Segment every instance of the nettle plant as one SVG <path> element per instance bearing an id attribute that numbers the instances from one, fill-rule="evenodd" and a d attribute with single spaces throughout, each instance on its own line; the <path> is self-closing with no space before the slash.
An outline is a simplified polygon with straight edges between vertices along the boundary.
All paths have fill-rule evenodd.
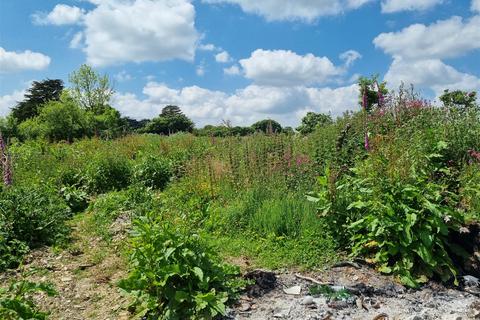
<path id="1" fill-rule="evenodd" d="M 160 223 L 151 213 L 136 220 L 131 243 L 132 247 L 131 260 L 132 269 L 128 278 L 120 282 L 120 287 L 134 295 L 136 299 L 132 306 L 140 314 L 144 314 L 144 319 L 212 319 L 226 314 L 226 305 L 235 299 L 243 284 L 237 277 L 239 273 L 238 267 L 221 263 L 214 253 L 202 243 L 198 236 L 185 234 L 175 230 L 174 226 Z"/>
<path id="2" fill-rule="evenodd" d="M 427 156 L 426 163 L 411 162 L 407 172 L 391 171 L 388 161 L 381 157 L 371 157 L 362 162 L 332 183 L 325 176 L 319 179 L 319 191 L 310 195 L 310 200 L 316 201 L 322 214 L 337 231 L 337 238 L 345 241 L 343 245 L 350 248 L 353 256 L 362 255 L 370 262 L 375 264 L 381 272 L 398 276 L 402 283 L 411 287 L 415 287 L 435 276 L 444 281 L 455 279 L 457 272 L 451 257 L 452 252 L 461 252 L 448 242 L 449 232 L 458 230 L 463 222 L 463 215 L 456 209 L 459 200 L 457 195 L 450 190 L 450 169 L 443 165 L 442 151 L 447 147 L 443 141 L 437 145 L 435 152 Z"/>

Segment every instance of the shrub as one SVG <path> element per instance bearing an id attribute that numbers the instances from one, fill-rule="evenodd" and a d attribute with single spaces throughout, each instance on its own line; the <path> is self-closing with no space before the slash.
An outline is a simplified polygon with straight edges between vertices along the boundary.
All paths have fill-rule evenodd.
<path id="1" fill-rule="evenodd" d="M 0 263 L 0 269 L 14 267 L 20 260 L 20 256 L 29 248 L 51 244 L 62 238 L 68 231 L 64 221 L 70 216 L 70 210 L 63 200 L 58 194 L 55 189 L 47 185 L 45 186 L 16 186 L 7 188 L 0 193 L 0 255 L 2 263 Z"/>
<path id="2" fill-rule="evenodd" d="M 83 176 L 83 183 L 89 192 L 94 193 L 102 193 L 113 190 L 119 190 L 128 186 L 131 178 L 131 167 L 129 161 L 124 157 L 117 155 L 103 155 L 101 154 L 95 158 L 87 165 L 86 170 Z"/>
<path id="3" fill-rule="evenodd" d="M 134 235 L 132 242 L 131 262 L 133 269 L 128 278 L 120 282 L 120 287 L 131 293 L 135 293 L 137 298 L 135 306 L 143 305 L 147 310 L 145 319 L 210 319 L 226 313 L 225 308 L 227 303 L 236 296 L 241 284 L 236 278 L 239 272 L 238 268 L 220 263 L 213 251 L 204 245 L 197 235 L 187 235 L 173 230 L 174 226 L 162 225 L 150 215 L 138 218 L 135 222 Z"/>
<path id="4" fill-rule="evenodd" d="M 155 189 L 164 189 L 172 177 L 172 170 L 170 162 L 168 159 L 151 156 L 146 156 L 139 164 L 134 167 L 134 181 L 141 183 L 147 187 Z"/>
<path id="5" fill-rule="evenodd" d="M 6 320 L 28 319 L 43 320 L 47 319 L 48 314 L 39 310 L 33 301 L 31 295 L 36 292 L 44 292 L 49 296 L 53 296 L 57 293 L 51 285 L 42 283 L 39 284 L 26 281 L 16 281 L 11 283 L 8 289 L 0 289 L 0 318 Z"/>
<path id="6" fill-rule="evenodd" d="M 392 164 L 382 157 L 372 156 L 333 183 L 326 177 L 319 178 L 322 190 L 316 194 L 315 199 L 319 205 L 319 211 L 330 220 L 330 225 L 334 228 L 338 238 L 347 240 L 346 246 L 351 248 L 353 256 L 362 254 L 378 266 L 380 272 L 397 274 L 405 285 L 414 287 L 432 277 L 437 276 L 446 281 L 456 276 L 457 272 L 449 254 L 459 250 L 451 250 L 448 239 L 449 233 L 453 230 L 457 231 L 463 221 L 463 217 L 458 210 L 458 196 L 450 191 L 452 178 L 450 169 L 444 165 L 442 152 L 447 148 L 445 142 L 439 142 L 435 153 L 425 156 L 428 160 L 426 164 L 412 160 L 408 169 L 402 172 L 402 168 L 392 168 Z"/>

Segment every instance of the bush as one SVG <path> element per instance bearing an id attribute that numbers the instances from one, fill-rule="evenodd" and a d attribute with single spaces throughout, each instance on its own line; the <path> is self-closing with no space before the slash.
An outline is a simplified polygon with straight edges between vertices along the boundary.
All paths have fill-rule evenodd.
<path id="1" fill-rule="evenodd" d="M 396 274 L 404 284 L 414 287 L 432 277 L 437 276 L 446 281 L 458 275 L 449 252 L 462 253 L 456 248 L 451 248 L 448 239 L 450 232 L 457 231 L 463 222 L 463 216 L 457 209 L 459 201 L 458 196 L 450 191 L 452 178 L 450 169 L 444 165 L 444 158 L 442 154 L 448 148 L 444 142 L 439 142 L 434 153 L 426 156 L 427 163 L 420 163 L 407 156 L 411 161 L 408 167 L 395 166 L 382 156 L 373 155 L 353 168 L 349 174 L 345 174 L 332 183 L 332 176 L 320 178 L 321 191 L 317 193 L 314 200 L 318 202 L 320 212 L 328 219 L 338 238 L 347 242 L 343 244 L 351 249 L 353 255 L 363 255 L 378 266 L 379 272 Z"/>
<path id="2" fill-rule="evenodd" d="M 0 269 L 13 267 L 20 262 L 21 255 L 25 253 L 27 249 L 39 246 L 52 244 L 66 235 L 68 230 L 65 224 L 65 220 L 70 216 L 70 210 L 64 201 L 52 187 L 47 186 L 18 186 L 7 188 L 0 193 Z"/>
<path id="3" fill-rule="evenodd" d="M 131 166 L 128 160 L 124 157 L 117 155 L 99 155 L 87 165 L 85 174 L 83 176 L 83 183 L 89 192 L 98 194 L 113 190 L 119 190 L 128 186 L 131 179 Z"/>
<path id="4" fill-rule="evenodd" d="M 172 169 L 169 159 L 161 158 L 153 156 L 146 156 L 139 164 L 134 167 L 134 181 L 141 183 L 147 187 L 160 190 L 164 189 L 172 177 Z"/>
<path id="5" fill-rule="evenodd" d="M 204 245 L 197 235 L 186 235 L 174 230 L 173 226 L 161 224 L 150 215 L 136 219 L 132 244 L 131 262 L 133 269 L 128 278 L 120 282 L 120 287 L 129 292 L 135 293 L 137 297 L 136 306 L 143 305 L 147 310 L 145 319 L 210 319 L 226 313 L 226 304 L 234 298 L 240 288 L 240 283 L 236 278 L 239 272 L 238 268 L 220 263 L 213 251 Z"/>

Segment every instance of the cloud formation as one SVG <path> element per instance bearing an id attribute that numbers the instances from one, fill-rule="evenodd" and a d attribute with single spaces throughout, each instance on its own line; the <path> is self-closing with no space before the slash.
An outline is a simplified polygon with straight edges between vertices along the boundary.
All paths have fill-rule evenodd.
<path id="1" fill-rule="evenodd" d="M 0 73 L 14 73 L 29 70 L 42 70 L 48 67 L 51 61 L 50 57 L 47 56 L 41 53 L 33 52 L 28 50 L 21 52 L 6 51 L 4 48 L 0 47 Z"/>
<path id="2" fill-rule="evenodd" d="M 382 13 L 393 13 L 403 11 L 421 11 L 429 9 L 444 2 L 444 0 L 384 0 L 381 4 L 382 9 Z"/>
<path id="3" fill-rule="evenodd" d="M 39 25 L 69 25 L 76 24 L 81 22 L 86 11 L 82 9 L 75 6 L 71 6 L 63 4 L 57 4 L 50 13 L 38 12 L 32 15 L 33 23 Z"/>
<path id="4" fill-rule="evenodd" d="M 213 4 L 226 3 L 240 6 L 244 12 L 256 14 L 264 17 L 267 21 L 286 20 L 288 21 L 297 20 L 308 22 L 312 22 L 321 17 L 341 14 L 347 11 L 359 8 L 372 0 L 288 0 L 264 0 L 260 1 L 256 0 L 203 0 L 203 2 Z"/>
<path id="5" fill-rule="evenodd" d="M 230 94 L 220 91 L 211 90 L 195 86 L 191 86 L 178 89 L 173 89 L 164 84 L 155 82 L 150 82 L 142 89 L 146 99 L 140 99 L 132 93 L 116 94 L 113 100 L 113 105 L 125 115 L 138 119 L 156 117 L 165 105 L 172 104 L 179 105 L 186 114 L 193 119 L 198 127 L 208 124 L 217 124 L 223 119 L 230 120 L 236 125 L 249 125 L 256 121 L 267 118 L 273 118 L 279 121 L 284 125 L 296 126 L 307 111 L 311 111 L 341 115 L 345 110 L 357 109 L 358 89 L 356 84 L 345 87 L 335 88 L 289 87 L 277 87 L 254 85 L 249 85 Z"/>
<path id="6" fill-rule="evenodd" d="M 315 84 L 323 84 L 328 82 L 343 73 L 343 69 L 334 65 L 327 57 L 317 57 L 312 54 L 300 55 L 288 50 L 268 50 L 258 49 L 253 52 L 249 58 L 238 61 L 242 67 L 245 77 L 254 81 L 255 84 L 273 86 L 305 86 Z"/>

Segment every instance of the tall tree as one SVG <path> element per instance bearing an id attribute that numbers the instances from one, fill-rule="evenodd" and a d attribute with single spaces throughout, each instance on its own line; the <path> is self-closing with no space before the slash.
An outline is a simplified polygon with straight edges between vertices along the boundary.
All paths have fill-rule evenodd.
<path id="1" fill-rule="evenodd" d="M 251 127 L 256 131 L 260 131 L 268 134 L 275 133 L 280 133 L 282 132 L 282 128 L 280 124 L 274 120 L 269 119 L 265 119 L 257 122 L 253 124 L 252 125 Z"/>
<path id="2" fill-rule="evenodd" d="M 78 70 L 69 75 L 69 80 L 72 85 L 71 91 L 71 95 L 78 105 L 88 111 L 92 111 L 96 115 L 102 114 L 106 110 L 111 97 L 113 95 L 114 91 L 111 85 L 110 80 L 107 75 L 101 75 L 91 67 L 85 64 L 83 64 Z"/>
<path id="3" fill-rule="evenodd" d="M 153 119 L 148 123 L 143 131 L 145 132 L 152 133 L 163 134 L 167 135 L 179 132 L 192 132 L 194 127 L 194 123 L 185 115 L 181 111 L 179 107 L 177 106 L 168 105 L 162 109 L 161 114 L 157 117 Z"/>
<path id="4" fill-rule="evenodd" d="M 301 125 L 295 129 L 300 132 L 302 134 L 307 134 L 311 133 L 318 127 L 324 126 L 328 124 L 331 124 L 333 121 L 330 115 L 326 114 L 316 113 L 312 112 L 309 112 L 302 118 Z"/>
<path id="5" fill-rule="evenodd" d="M 19 123 L 38 115 L 43 105 L 50 101 L 58 101 L 64 88 L 63 81 L 59 79 L 48 79 L 41 81 L 34 81 L 24 96 L 24 100 L 20 102 L 14 107 L 12 109 L 12 115 Z"/>

